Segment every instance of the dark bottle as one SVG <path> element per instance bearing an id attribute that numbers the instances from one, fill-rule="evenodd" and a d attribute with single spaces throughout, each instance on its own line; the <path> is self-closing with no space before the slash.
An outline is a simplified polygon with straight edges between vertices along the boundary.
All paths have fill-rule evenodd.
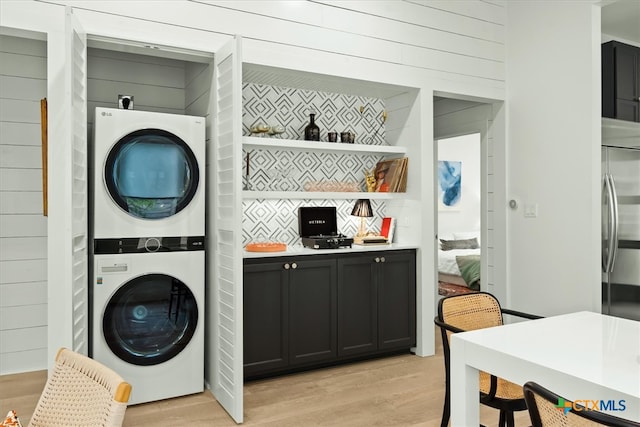
<path id="1" fill-rule="evenodd" d="M 305 127 L 304 134 L 304 139 L 311 141 L 320 141 L 320 132 L 319 128 L 315 123 L 315 114 L 311 112 L 310 117 L 310 123 Z"/>

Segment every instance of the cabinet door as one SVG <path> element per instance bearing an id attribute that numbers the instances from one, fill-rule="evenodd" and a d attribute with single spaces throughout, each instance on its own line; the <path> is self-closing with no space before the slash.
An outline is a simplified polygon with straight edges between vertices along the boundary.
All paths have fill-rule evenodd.
<path id="1" fill-rule="evenodd" d="M 379 270 L 377 285 L 378 289 L 378 317 L 379 349 L 405 348 L 415 346 L 416 340 L 416 266 L 415 251 L 389 251 L 380 253 Z"/>
<path id="2" fill-rule="evenodd" d="M 616 99 L 616 119 L 629 121 L 640 122 L 640 102 L 623 99 Z"/>
<path id="3" fill-rule="evenodd" d="M 623 44 L 617 43 L 615 47 L 615 60 L 616 98 L 620 100 L 638 101 L 639 91 L 640 70 L 639 66 L 640 56 L 640 48 Z"/>
<path id="4" fill-rule="evenodd" d="M 288 363 L 288 283 L 289 273 L 283 266 L 283 262 L 244 265 L 244 375 L 248 376 L 274 369 L 286 367 Z"/>
<path id="5" fill-rule="evenodd" d="M 378 300 L 376 282 L 374 276 L 378 266 L 374 261 L 374 255 L 369 254 L 362 256 L 351 256 L 338 258 L 338 355 L 343 356 L 376 351 L 378 346 L 378 306 Z"/>
<path id="6" fill-rule="evenodd" d="M 306 259 L 300 258 L 291 263 L 290 273 L 289 300 L 290 364 L 294 365 L 318 361 L 324 361 L 336 358 L 337 354 L 336 322 L 337 314 L 336 294 L 337 290 L 337 264 L 335 258 L 330 259 L 314 260 L 311 256 Z"/>

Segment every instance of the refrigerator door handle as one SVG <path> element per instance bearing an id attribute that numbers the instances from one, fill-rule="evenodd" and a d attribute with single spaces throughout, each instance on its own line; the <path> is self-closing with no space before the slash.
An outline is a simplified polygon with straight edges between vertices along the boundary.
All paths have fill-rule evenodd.
<path id="1" fill-rule="evenodd" d="M 608 177 L 609 181 L 611 218 L 611 231 L 609 243 L 609 260 L 608 273 L 613 271 L 618 251 L 618 237 L 619 225 L 618 202 L 616 187 L 613 176 L 609 173 Z"/>
<path id="2" fill-rule="evenodd" d="M 604 176 L 602 196 L 603 202 L 607 208 L 607 234 L 603 236 L 602 267 L 604 273 L 610 273 L 612 266 L 612 258 L 615 242 L 614 238 L 616 221 L 613 203 L 613 193 L 611 185 L 610 175 L 607 172 Z M 605 248 L 605 242 L 607 245 Z"/>

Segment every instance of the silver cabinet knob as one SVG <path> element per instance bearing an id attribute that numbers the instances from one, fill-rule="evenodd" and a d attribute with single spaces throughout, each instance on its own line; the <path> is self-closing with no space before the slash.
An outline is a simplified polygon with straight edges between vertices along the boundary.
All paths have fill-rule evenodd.
<path id="1" fill-rule="evenodd" d="M 291 264 L 291 268 L 294 269 L 298 268 L 297 267 L 297 265 L 295 262 Z"/>
<path id="2" fill-rule="evenodd" d="M 384 263 L 385 261 L 385 257 L 381 257 L 380 260 L 380 261 Z"/>
<path id="3" fill-rule="evenodd" d="M 380 258 L 378 257 L 377 257 L 374 259 L 376 263 L 379 263 L 380 262 Z"/>
<path id="4" fill-rule="evenodd" d="M 290 265 L 289 263 L 285 263 L 287 264 L 283 264 L 285 265 L 283 266 L 285 270 L 286 270 L 290 269 Z"/>

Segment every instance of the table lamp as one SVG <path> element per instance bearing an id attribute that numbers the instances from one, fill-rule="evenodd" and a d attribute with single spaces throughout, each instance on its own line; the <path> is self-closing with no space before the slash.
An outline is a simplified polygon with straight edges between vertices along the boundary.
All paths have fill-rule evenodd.
<path id="1" fill-rule="evenodd" d="M 360 217 L 360 226 L 358 232 L 355 237 L 357 239 L 359 238 L 360 240 L 367 235 L 366 226 L 366 217 L 373 217 L 373 213 L 369 199 L 358 199 L 355 204 L 351 213 L 352 216 Z"/>

